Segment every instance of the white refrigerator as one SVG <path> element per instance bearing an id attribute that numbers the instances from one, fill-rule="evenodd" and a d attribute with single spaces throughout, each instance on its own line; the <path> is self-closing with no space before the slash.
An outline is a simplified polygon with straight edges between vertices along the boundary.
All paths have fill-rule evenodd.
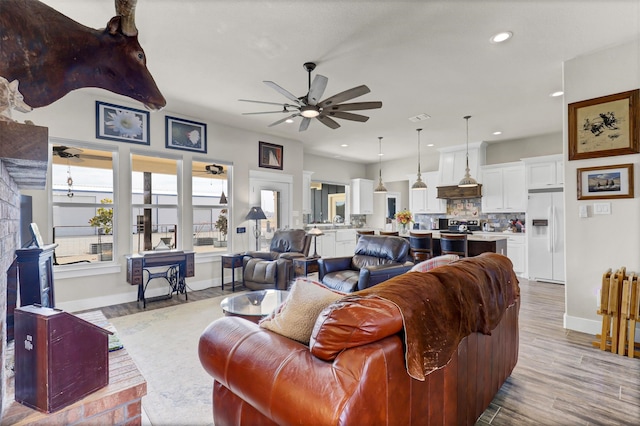
<path id="1" fill-rule="evenodd" d="M 529 278 L 538 281 L 544 281 L 565 284 L 565 273 L 564 252 L 565 248 L 564 237 L 564 210 L 563 193 L 560 188 L 552 191 L 544 190 L 529 193 L 528 205 L 526 216 L 526 228 L 528 244 L 528 258 Z"/>

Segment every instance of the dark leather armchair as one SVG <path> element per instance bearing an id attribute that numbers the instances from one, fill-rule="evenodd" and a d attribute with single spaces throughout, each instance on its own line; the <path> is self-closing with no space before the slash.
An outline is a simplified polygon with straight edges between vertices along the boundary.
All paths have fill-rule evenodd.
<path id="1" fill-rule="evenodd" d="M 364 289 L 373 286 L 408 271 L 414 265 L 409 259 L 410 244 L 403 237 L 387 236 L 363 235 L 359 237 L 354 256 L 330 258 L 322 258 L 318 260 L 319 274 L 320 281 L 327 287 L 343 292 L 351 292 Z"/>
<path id="2" fill-rule="evenodd" d="M 293 279 L 293 263 L 291 259 L 308 256 L 311 242 L 311 237 L 302 229 L 276 230 L 271 242 L 269 251 L 264 252 L 256 251 L 249 251 L 244 254 L 243 263 L 243 278 L 244 286 L 253 290 L 259 290 L 271 288 L 286 290 L 289 282 Z"/>

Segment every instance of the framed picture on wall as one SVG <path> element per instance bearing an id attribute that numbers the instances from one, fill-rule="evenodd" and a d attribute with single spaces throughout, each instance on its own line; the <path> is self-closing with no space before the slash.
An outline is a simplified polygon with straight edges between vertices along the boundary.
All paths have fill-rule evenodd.
<path id="1" fill-rule="evenodd" d="M 640 99 L 640 90 L 634 90 L 573 103 L 568 105 L 569 160 L 575 160 L 609 156 L 631 154 L 640 152 L 639 136 L 640 130 L 640 109 L 638 103 Z"/>
<path id="2" fill-rule="evenodd" d="M 149 112 L 102 102 L 96 100 L 96 138 L 110 140 L 146 145 L 150 145 L 150 140 L 149 135 L 150 131 Z"/>
<path id="3" fill-rule="evenodd" d="M 602 199 L 634 198 L 634 186 L 633 163 L 616 165 L 582 168 L 577 168 L 577 196 L 578 200 Z"/>
<path id="4" fill-rule="evenodd" d="M 166 138 L 166 148 L 198 152 L 199 153 L 207 153 L 207 124 L 169 116 L 165 116 Z"/>
<path id="5" fill-rule="evenodd" d="M 283 146 L 260 141 L 259 144 L 259 167 L 283 170 Z"/>

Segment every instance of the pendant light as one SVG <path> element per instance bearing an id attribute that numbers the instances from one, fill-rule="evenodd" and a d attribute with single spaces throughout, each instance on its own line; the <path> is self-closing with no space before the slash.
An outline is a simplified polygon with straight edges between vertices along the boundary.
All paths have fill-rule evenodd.
<path id="1" fill-rule="evenodd" d="M 381 158 L 382 154 L 381 147 L 381 143 L 382 137 L 378 137 L 379 141 L 379 182 L 377 187 L 375 188 L 374 193 L 385 193 L 388 191 L 387 190 L 383 183 L 381 176 Z"/>
<path id="2" fill-rule="evenodd" d="M 469 142 L 468 121 L 471 116 L 465 116 L 464 118 L 466 121 L 466 164 L 465 175 L 461 181 L 459 182 L 458 187 L 474 187 L 478 186 L 478 182 L 473 178 L 472 178 L 470 174 L 469 163 L 469 153 L 468 146 Z"/>
<path id="3" fill-rule="evenodd" d="M 418 161 L 417 178 L 411 188 L 413 190 L 425 190 L 427 189 L 427 185 L 423 182 L 421 178 L 420 157 L 420 133 L 422 129 L 417 129 L 418 135 Z"/>

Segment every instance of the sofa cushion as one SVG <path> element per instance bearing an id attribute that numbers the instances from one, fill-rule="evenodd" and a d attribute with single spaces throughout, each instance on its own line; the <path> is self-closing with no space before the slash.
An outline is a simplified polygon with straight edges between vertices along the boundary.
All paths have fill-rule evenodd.
<path id="1" fill-rule="evenodd" d="M 312 330 L 318 316 L 325 307 L 344 296 L 344 294 L 330 290 L 318 282 L 304 278 L 298 278 L 293 284 L 285 301 L 274 313 L 260 322 L 261 327 L 305 344 L 309 343 Z"/>
<path id="2" fill-rule="evenodd" d="M 402 318 L 398 307 L 390 301 L 376 297 L 362 297 L 353 295 L 344 298 L 331 304 L 321 312 L 316 321 L 312 332 L 309 346 L 312 354 L 320 359 L 331 361 L 343 350 L 371 343 L 400 332 L 403 326 Z"/>
<path id="3" fill-rule="evenodd" d="M 246 264 L 244 270 L 244 276 L 247 280 L 263 284 L 274 284 L 276 279 L 277 267 L 277 262 L 258 259 L 250 259 Z"/>
<path id="4" fill-rule="evenodd" d="M 410 245 L 408 241 L 401 237 L 391 236 L 367 235 L 362 235 L 358 240 L 355 251 L 355 255 L 367 256 L 371 256 L 383 259 L 387 259 L 388 261 L 401 263 L 405 261 L 409 253 Z"/>
<path id="5" fill-rule="evenodd" d="M 279 230 L 275 233 L 270 245 L 270 251 L 279 253 L 292 252 L 296 252 L 300 253 L 304 252 L 306 232 L 301 229 L 291 229 L 287 230 Z"/>
<path id="6" fill-rule="evenodd" d="M 359 271 L 353 270 L 341 270 L 339 271 L 333 272 L 325 274 L 322 280 L 323 284 L 331 289 L 341 292 L 348 293 L 356 291 L 359 279 Z"/>
<path id="7" fill-rule="evenodd" d="M 432 258 L 419 263 L 413 266 L 410 271 L 413 272 L 426 272 L 437 267 L 449 264 L 459 259 L 458 255 L 450 255 L 443 255 Z"/>

